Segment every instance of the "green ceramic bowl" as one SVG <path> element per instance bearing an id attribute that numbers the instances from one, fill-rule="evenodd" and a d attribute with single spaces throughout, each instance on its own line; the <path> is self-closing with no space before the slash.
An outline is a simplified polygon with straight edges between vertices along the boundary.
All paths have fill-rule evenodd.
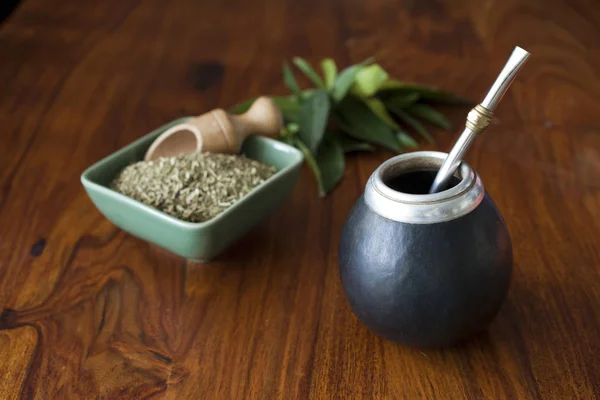
<path id="1" fill-rule="evenodd" d="M 108 186 L 118 172 L 131 163 L 142 160 L 147 149 L 156 137 L 172 126 L 190 119 L 182 118 L 165 125 L 92 165 L 81 176 L 81 181 L 90 198 L 102 214 L 117 226 L 135 236 L 164 248 L 185 258 L 197 261 L 208 261 L 222 252 L 283 203 L 290 193 L 299 176 L 303 158 L 303 154 L 293 147 L 271 139 L 259 136 L 249 137 L 242 146 L 242 153 L 248 157 L 271 165 L 277 168 L 277 173 L 215 218 L 201 223 L 192 223 L 180 220 L 112 190 Z"/>

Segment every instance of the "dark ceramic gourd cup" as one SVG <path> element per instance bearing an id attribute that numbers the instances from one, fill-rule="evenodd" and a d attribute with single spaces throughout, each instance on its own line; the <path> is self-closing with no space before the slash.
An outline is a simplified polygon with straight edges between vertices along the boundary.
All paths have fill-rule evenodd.
<path id="1" fill-rule="evenodd" d="M 485 328 L 496 315 L 506 296 L 510 283 L 512 271 L 512 246 L 508 231 L 501 215 L 475 171 L 465 161 L 459 168 L 449 189 L 435 194 L 426 194 L 447 154 L 437 152 L 414 152 L 397 156 L 383 163 L 369 178 L 364 194 L 359 198 L 345 224 L 339 249 L 340 276 L 345 293 L 353 312 L 372 332 L 405 346 L 430 348 L 452 345 Z"/>

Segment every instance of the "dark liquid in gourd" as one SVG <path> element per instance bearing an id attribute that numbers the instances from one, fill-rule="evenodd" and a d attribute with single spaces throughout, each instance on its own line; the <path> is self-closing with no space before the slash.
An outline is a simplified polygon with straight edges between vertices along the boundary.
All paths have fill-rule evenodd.
<path id="1" fill-rule="evenodd" d="M 412 171 L 404 173 L 398 176 L 392 177 L 385 179 L 385 184 L 392 189 L 396 191 L 408 194 L 420 194 L 418 195 L 428 194 L 431 186 L 437 173 L 437 170 L 421 170 L 417 171 Z M 453 175 L 446 190 L 457 185 L 460 181 L 460 179 Z"/>

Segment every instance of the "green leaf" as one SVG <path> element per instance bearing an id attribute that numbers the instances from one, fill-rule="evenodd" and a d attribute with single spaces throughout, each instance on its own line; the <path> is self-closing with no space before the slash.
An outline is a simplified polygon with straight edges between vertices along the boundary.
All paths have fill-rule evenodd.
<path id="1" fill-rule="evenodd" d="M 418 143 L 409 135 L 405 132 L 404 131 L 401 131 L 397 132 L 397 137 L 402 146 L 408 148 L 418 148 Z"/>
<path id="2" fill-rule="evenodd" d="M 355 77 L 354 85 L 352 87 L 351 92 L 359 97 L 364 98 L 370 97 L 376 93 L 379 88 L 389 77 L 386 71 L 382 67 L 377 64 L 373 64 L 362 68 L 358 72 Z"/>
<path id="3" fill-rule="evenodd" d="M 294 57 L 293 61 L 296 66 L 319 88 L 325 88 L 325 85 L 323 81 L 320 76 L 316 73 L 312 67 L 307 61 L 302 58 L 298 57 Z"/>
<path id="4" fill-rule="evenodd" d="M 343 148 L 333 135 L 326 135 L 320 146 L 316 157 L 316 161 L 320 171 L 323 191 L 319 194 L 323 197 L 334 188 L 344 175 L 345 166 L 344 153 Z"/>
<path id="5" fill-rule="evenodd" d="M 299 116 L 299 137 L 308 147 L 311 152 L 316 153 L 324 134 L 328 119 L 330 106 L 329 98 L 325 90 L 321 89 L 314 92 L 303 104 L 300 109 Z"/>
<path id="6" fill-rule="evenodd" d="M 325 78 L 325 84 L 327 89 L 330 90 L 332 89 L 336 79 L 337 75 L 337 67 L 335 61 L 330 58 L 322 60 L 321 65 Z"/>
<path id="7" fill-rule="evenodd" d="M 318 189 L 320 194 L 325 192 L 321 176 L 321 172 L 316 160 L 313 154 L 308 147 L 306 147 L 302 141 L 296 138 L 294 141 L 295 146 L 302 152 L 307 163 L 313 172 L 314 175 L 317 182 Z"/>
<path id="8" fill-rule="evenodd" d="M 299 104 L 298 99 L 294 96 L 283 97 L 271 96 L 271 98 L 280 110 L 285 121 L 297 122 L 299 118 L 299 113 L 301 105 Z"/>
<path id="9" fill-rule="evenodd" d="M 294 96 L 269 96 L 279 108 L 282 114 L 285 121 L 298 122 L 298 114 L 300 109 L 300 105 L 297 98 Z M 250 109 L 256 98 L 251 98 L 241 103 L 229 108 L 229 112 L 236 114 L 244 113 Z"/>
<path id="10" fill-rule="evenodd" d="M 299 127 L 297 123 L 288 123 L 286 126 L 287 131 L 292 134 L 294 134 L 298 132 L 299 131 Z"/>
<path id="11" fill-rule="evenodd" d="M 388 112 L 383 102 L 376 98 L 371 98 L 363 100 L 368 107 L 381 119 L 386 122 L 389 126 L 395 129 L 400 129 L 399 125 L 395 122 Z"/>
<path id="12" fill-rule="evenodd" d="M 407 83 L 392 79 L 388 79 L 380 86 L 379 91 L 382 92 L 393 92 L 397 94 L 402 94 L 417 93 L 422 100 L 434 103 L 440 103 L 454 105 L 468 105 L 472 106 L 476 103 L 470 100 L 451 92 L 442 90 L 434 86 L 426 85 L 415 83 Z"/>
<path id="13" fill-rule="evenodd" d="M 229 108 L 228 112 L 235 114 L 240 114 L 245 112 L 249 109 L 256 99 L 256 97 L 253 97 L 243 102 L 233 106 Z"/>
<path id="14" fill-rule="evenodd" d="M 284 81 L 289 90 L 296 96 L 299 100 L 302 99 L 302 94 L 298 85 L 296 81 L 292 71 L 286 61 L 283 64 L 283 73 Z"/>
<path id="15" fill-rule="evenodd" d="M 342 135 L 338 135 L 338 141 L 343 149 L 344 153 L 356 152 L 361 151 L 374 151 L 375 147 L 365 142 L 357 140 L 345 134 L 340 134 Z"/>
<path id="16" fill-rule="evenodd" d="M 342 129 L 356 139 L 368 142 L 375 145 L 380 146 L 395 152 L 401 152 L 402 149 L 392 129 L 366 106 L 362 101 L 348 96 L 340 105 L 337 109 L 336 115 L 336 119 Z"/>
<path id="17" fill-rule="evenodd" d="M 287 136 L 279 136 L 277 139 L 282 142 L 289 145 L 294 146 L 295 146 L 295 142 L 294 138 L 290 135 L 285 135 Z"/>
<path id="18" fill-rule="evenodd" d="M 416 130 L 418 133 L 430 143 L 435 143 L 434 139 L 426 129 L 419 121 L 403 110 L 399 109 L 393 109 L 393 112 L 403 121 L 409 126 Z"/>
<path id="19" fill-rule="evenodd" d="M 423 119 L 446 130 L 451 130 L 451 125 L 444 115 L 440 113 L 428 105 L 418 103 L 411 106 L 407 109 L 408 113 L 412 115 Z"/>
<path id="20" fill-rule="evenodd" d="M 381 84 L 380 89 L 381 91 L 398 90 L 403 89 L 403 90 L 408 88 L 412 85 L 392 78 L 390 78 Z"/>
<path id="21" fill-rule="evenodd" d="M 310 88 L 308 89 L 302 90 L 302 98 L 305 99 L 311 96 L 317 89 Z"/>
<path id="22" fill-rule="evenodd" d="M 396 109 L 403 109 L 415 103 L 419 100 L 419 94 L 415 92 L 410 93 L 394 93 L 388 97 L 388 96 L 384 97 L 383 100 L 387 108 Z"/>
<path id="23" fill-rule="evenodd" d="M 361 67 L 356 65 L 351 67 L 344 69 L 339 75 L 334 84 L 332 91 L 332 98 L 337 102 L 342 100 L 346 95 L 353 84 L 356 75 L 359 71 Z"/>
<path id="24" fill-rule="evenodd" d="M 335 82 L 331 92 L 332 98 L 337 102 L 341 101 L 345 97 L 355 81 L 355 78 L 358 72 L 365 66 L 372 62 L 373 58 L 369 58 L 358 64 L 348 67 L 341 72 L 338 76 Z"/>

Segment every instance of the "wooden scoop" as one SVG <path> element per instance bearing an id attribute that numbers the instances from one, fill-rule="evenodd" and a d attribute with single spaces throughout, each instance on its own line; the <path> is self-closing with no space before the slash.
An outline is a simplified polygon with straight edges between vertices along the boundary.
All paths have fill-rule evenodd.
<path id="1" fill-rule="evenodd" d="M 270 136 L 276 135 L 282 127 L 283 121 L 282 115 L 276 104 L 269 98 L 264 96 L 258 98 L 246 113 L 239 115 L 233 115 L 226 112 L 222 109 L 216 109 L 186 122 L 172 127 L 160 135 L 149 148 L 145 156 L 144 160 L 148 161 L 157 159 L 161 157 L 168 157 L 197 152 L 226 153 L 234 154 L 240 152 L 241 145 L 247 136 L 254 134 L 260 134 Z"/>

